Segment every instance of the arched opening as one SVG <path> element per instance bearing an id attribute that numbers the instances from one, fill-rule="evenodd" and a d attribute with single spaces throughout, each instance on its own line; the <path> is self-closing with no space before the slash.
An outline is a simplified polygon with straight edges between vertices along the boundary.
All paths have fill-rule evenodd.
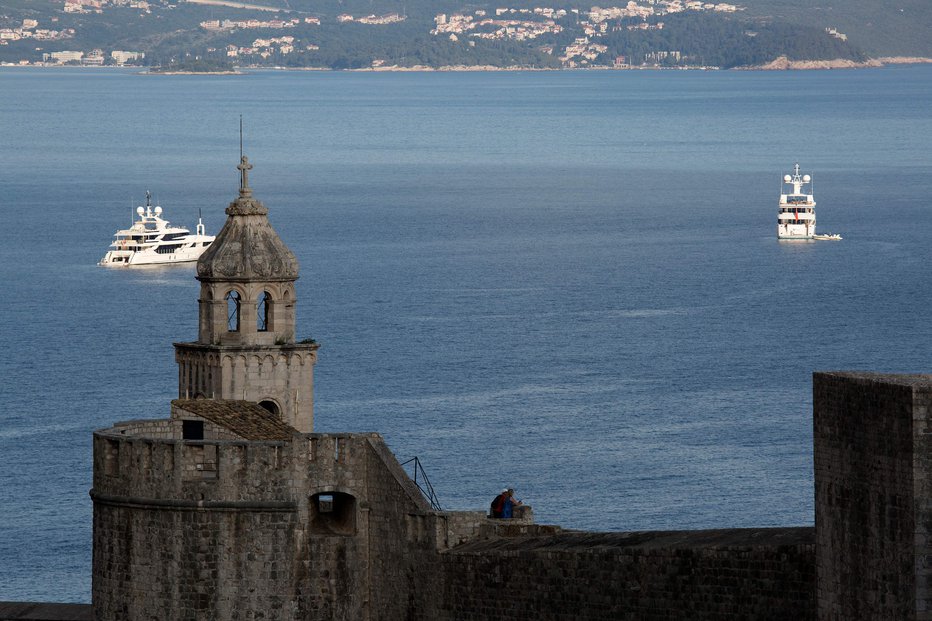
<path id="1" fill-rule="evenodd" d="M 356 534 L 356 499 L 352 495 L 334 491 L 318 493 L 311 497 L 309 509 L 310 523 L 310 530 L 311 534 L 324 535 L 351 536 Z"/>
<path id="2" fill-rule="evenodd" d="M 263 400 L 259 402 L 259 405 L 280 419 L 280 409 L 277 403 L 271 400 Z"/>
<path id="3" fill-rule="evenodd" d="M 263 291 L 259 297 L 257 305 L 257 332 L 264 332 L 270 329 L 269 321 L 270 315 L 270 309 L 272 301 L 271 295 L 267 291 Z"/>
<path id="4" fill-rule="evenodd" d="M 233 332 L 238 332 L 240 324 L 240 310 L 241 296 L 237 291 L 233 290 L 226 294 L 225 298 L 227 302 L 228 326 L 228 331 Z"/>

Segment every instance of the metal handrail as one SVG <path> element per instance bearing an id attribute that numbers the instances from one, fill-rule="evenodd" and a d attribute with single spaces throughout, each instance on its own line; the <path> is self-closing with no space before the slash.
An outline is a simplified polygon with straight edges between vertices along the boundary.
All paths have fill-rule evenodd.
<path id="1" fill-rule="evenodd" d="M 429 502 L 432 508 L 437 511 L 442 511 L 438 498 L 417 456 L 416 456 L 400 464 L 403 467 L 414 461 L 414 467 L 413 480 L 415 484 Z M 423 482 L 423 486 L 418 480 L 419 472 Z"/>

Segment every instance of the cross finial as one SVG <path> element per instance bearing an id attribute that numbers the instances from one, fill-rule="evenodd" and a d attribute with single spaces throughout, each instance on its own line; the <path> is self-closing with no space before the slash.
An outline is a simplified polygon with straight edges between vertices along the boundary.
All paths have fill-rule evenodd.
<path id="1" fill-rule="evenodd" d="M 254 167 L 248 162 L 247 156 L 243 155 L 241 157 L 241 162 L 237 167 L 241 173 L 241 181 L 240 194 L 243 196 L 248 196 L 252 194 L 248 184 L 248 171 Z"/>

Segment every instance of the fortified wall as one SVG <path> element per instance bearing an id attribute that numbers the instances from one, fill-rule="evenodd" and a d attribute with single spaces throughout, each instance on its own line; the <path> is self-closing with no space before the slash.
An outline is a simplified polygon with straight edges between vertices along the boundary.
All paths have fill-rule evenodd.
<path id="1" fill-rule="evenodd" d="M 94 600 L 97 619 L 255 619 L 260 611 L 268 619 L 499 619 L 503 617 L 559 619 L 930 619 L 930 537 L 932 377 L 852 373 L 816 373 L 813 379 L 816 500 L 816 527 L 632 533 L 568 532 L 523 521 L 490 520 L 481 512 L 434 511 L 376 434 L 299 434 L 253 403 L 231 402 L 243 420 L 215 413 L 231 401 L 175 400 L 170 420 L 128 422 L 94 434 Z"/>
<path id="2" fill-rule="evenodd" d="M 814 578 L 814 541 L 812 528 L 650 533 L 579 533 L 533 524 L 530 519 L 492 520 L 482 512 L 445 512 L 433 509 L 377 434 L 300 434 L 254 403 L 216 400 L 175 400 L 169 419 L 120 423 L 94 434 L 94 598 L 96 619 L 499 619 L 506 615 L 520 618 L 671 619 L 688 609 L 694 618 L 781 618 L 812 615 Z"/>
<path id="3" fill-rule="evenodd" d="M 469 537 L 485 516 L 450 521 L 434 511 L 376 434 L 299 434 L 251 402 L 175 400 L 169 420 L 128 422 L 94 433 L 94 565 L 93 596 L 97 619 L 236 619 L 269 618 L 278 619 L 343 618 L 409 618 L 410 598 L 397 599 L 396 594 L 412 590 L 423 554 Z"/>

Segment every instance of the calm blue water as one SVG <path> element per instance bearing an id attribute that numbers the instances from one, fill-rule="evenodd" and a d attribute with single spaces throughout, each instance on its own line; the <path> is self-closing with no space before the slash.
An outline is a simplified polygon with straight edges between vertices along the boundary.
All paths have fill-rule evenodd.
<path id="1" fill-rule="evenodd" d="M 875 70 L 798 73 L 601 72 L 454 74 L 255 73 L 236 77 L 149 77 L 121 71 L 0 69 L 0 338 L 0 600 L 89 601 L 91 544 L 91 432 L 122 419 L 166 417 L 178 386 L 171 342 L 196 339 L 198 290 L 192 267 L 116 272 L 95 267 L 116 228 L 129 224 L 131 209 L 151 189 L 172 221 L 192 226 L 200 209 L 210 232 L 217 232 L 238 185 L 238 117 L 243 114 L 255 193 L 270 209 L 270 221 L 300 259 L 299 334 L 322 342 L 316 377 L 317 431 L 380 431 L 401 459 L 419 455 L 446 509 L 483 509 L 501 486 L 513 485 L 542 522 L 583 529 L 630 530 L 812 524 L 811 372 L 823 368 L 927 373 L 932 367 L 932 243 L 932 66 Z M 780 244 L 773 238 L 780 178 L 797 160 L 814 178 L 821 232 L 841 232 L 843 243 Z"/>

